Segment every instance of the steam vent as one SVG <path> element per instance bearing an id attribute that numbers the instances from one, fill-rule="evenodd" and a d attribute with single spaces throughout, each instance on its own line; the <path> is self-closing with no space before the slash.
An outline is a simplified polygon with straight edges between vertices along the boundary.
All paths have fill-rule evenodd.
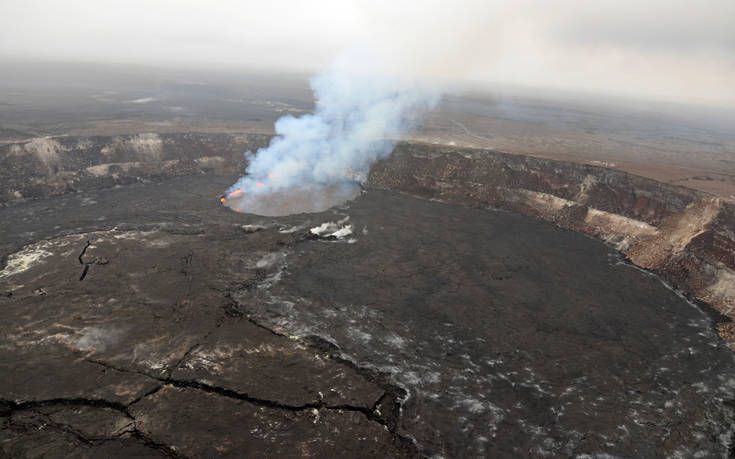
<path id="1" fill-rule="evenodd" d="M 244 169 L 242 151 L 267 146 L 267 134 L 169 134 L 42 138 L 0 145 L 1 246 L 0 299 L 4 326 L 0 351 L 1 449 L 7 457 L 136 456 L 499 457 L 713 457 L 730 455 L 734 427 L 735 360 L 732 349 L 734 214 L 730 203 L 713 195 L 598 166 L 504 154 L 489 150 L 400 142 L 390 157 L 374 164 L 362 188 L 310 212 L 271 217 L 236 211 L 216 200 L 236 179 L 230 171 Z M 288 197 L 310 199 L 311 189 Z"/>

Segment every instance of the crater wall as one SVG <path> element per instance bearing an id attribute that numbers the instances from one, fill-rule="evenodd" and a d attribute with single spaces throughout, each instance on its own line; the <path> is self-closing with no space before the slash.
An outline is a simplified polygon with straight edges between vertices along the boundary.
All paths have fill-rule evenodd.
<path id="1" fill-rule="evenodd" d="M 145 133 L 132 135 L 83 137 L 66 136 L 32 139 L 28 141 L 0 145 L 0 205 L 29 198 L 36 198 L 83 190 L 99 189 L 159 178 L 200 173 L 236 173 L 245 169 L 246 161 L 243 152 L 266 146 L 272 136 L 260 134 L 219 134 L 185 133 L 165 134 Z"/>
<path id="2" fill-rule="evenodd" d="M 488 150 L 460 149 L 440 146 L 403 143 L 397 146 L 392 156 L 373 167 L 368 183 L 374 187 L 398 190 L 432 199 L 477 207 L 503 209 L 549 220 L 562 227 L 592 236 L 616 247 L 636 265 L 662 275 L 671 285 L 712 306 L 724 316 L 718 327 L 721 336 L 731 342 L 735 341 L 735 328 L 730 320 L 735 317 L 735 205 L 702 192 L 600 167 L 500 153 Z"/>

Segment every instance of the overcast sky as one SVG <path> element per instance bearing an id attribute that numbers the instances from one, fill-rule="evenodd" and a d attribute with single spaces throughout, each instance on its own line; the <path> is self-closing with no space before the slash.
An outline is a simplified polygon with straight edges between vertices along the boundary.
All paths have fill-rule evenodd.
<path id="1" fill-rule="evenodd" d="M 194 66 L 203 68 L 242 67 L 280 68 L 313 72 L 325 67 L 343 49 L 368 49 L 380 58 L 380 70 L 422 78 L 443 78 L 526 85 L 544 88 L 589 91 L 665 100 L 735 107 L 735 0 L 565 0 L 431 1 L 370 0 L 366 1 L 322 0 L 299 1 L 153 0 L 0 0 L 0 56 L 61 60 Z"/>

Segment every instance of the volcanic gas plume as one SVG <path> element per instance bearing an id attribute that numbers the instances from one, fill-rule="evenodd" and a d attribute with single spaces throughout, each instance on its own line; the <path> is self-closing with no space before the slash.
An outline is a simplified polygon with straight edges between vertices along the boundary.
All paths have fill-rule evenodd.
<path id="1" fill-rule="evenodd" d="M 382 77 L 355 71 L 342 59 L 338 59 L 329 69 L 311 80 L 316 105 L 314 113 L 298 117 L 287 115 L 275 122 L 276 135 L 267 148 L 258 149 L 257 153 L 246 152 L 249 162 L 245 175 L 238 180 L 221 199 L 222 203 L 237 211 L 269 216 L 284 215 L 303 212 L 318 212 L 353 198 L 359 193 L 361 184 L 366 178 L 372 163 L 391 154 L 394 139 L 412 127 L 420 113 L 434 105 L 439 97 L 433 92 L 412 87 L 394 78 Z"/>

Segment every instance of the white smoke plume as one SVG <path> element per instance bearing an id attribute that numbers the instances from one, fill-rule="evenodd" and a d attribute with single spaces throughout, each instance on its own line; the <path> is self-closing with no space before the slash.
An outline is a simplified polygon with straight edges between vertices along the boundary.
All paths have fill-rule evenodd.
<path id="1" fill-rule="evenodd" d="M 229 191 L 242 190 L 238 199 L 227 204 L 243 212 L 277 215 L 286 213 L 273 209 L 263 209 L 265 203 L 280 206 L 292 197 L 273 199 L 273 195 L 295 194 L 303 201 L 307 197 L 308 203 L 285 203 L 289 208 L 289 213 L 320 210 L 336 203 L 354 192 L 356 184 L 365 180 L 372 163 L 391 154 L 395 139 L 408 131 L 418 120 L 420 113 L 434 106 L 438 100 L 438 93 L 393 77 L 373 74 L 354 69 L 354 55 L 341 55 L 330 68 L 311 80 L 315 101 L 315 112 L 298 117 L 288 115 L 281 118 L 275 124 L 276 135 L 267 148 L 260 149 L 254 154 L 248 151 L 249 165 L 245 175 L 232 186 Z M 324 193 L 314 193 L 315 188 L 324 189 Z M 361 60 L 359 67 L 365 69 L 365 61 Z"/>

